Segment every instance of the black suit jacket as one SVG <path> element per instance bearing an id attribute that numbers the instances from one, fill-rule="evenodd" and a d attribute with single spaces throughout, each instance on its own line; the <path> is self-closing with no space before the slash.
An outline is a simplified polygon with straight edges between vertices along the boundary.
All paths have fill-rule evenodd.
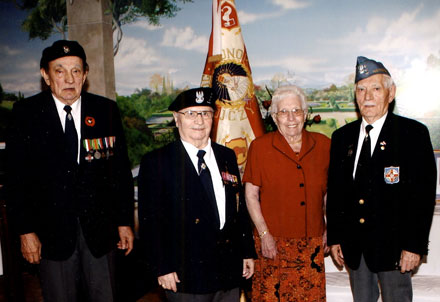
<path id="1" fill-rule="evenodd" d="M 116 103 L 108 99 L 88 93 L 82 93 L 81 106 L 81 145 L 79 165 L 68 161 L 64 134 L 55 103 L 50 90 L 16 103 L 13 109 L 13 123 L 9 129 L 6 145 L 8 160 L 8 174 L 7 197 L 10 221 L 16 231 L 20 234 L 36 232 L 42 244 L 42 257 L 54 260 L 66 260 L 73 252 L 77 237 L 78 219 L 89 248 L 94 256 L 99 257 L 114 249 L 118 240 L 117 226 L 131 226 L 133 222 L 133 186 L 122 126 Z M 105 158 L 86 160 L 86 151 L 83 145 L 83 139 L 103 138 L 112 136 L 116 137 L 114 147 L 104 149 Z M 110 157 L 105 154 L 108 149 Z"/>
<path id="2" fill-rule="evenodd" d="M 220 171 L 237 177 L 237 183 L 228 182 L 225 186 L 226 200 L 226 221 L 223 229 L 219 230 L 213 206 L 208 200 L 198 175 L 180 139 L 164 147 L 145 155 L 141 163 L 138 181 L 139 189 L 139 211 L 140 237 L 149 252 L 149 261 L 158 277 L 176 271 L 181 282 L 177 284 L 179 292 L 199 294 L 210 293 L 222 289 L 237 287 L 242 277 L 243 259 L 256 257 L 249 218 L 243 198 L 239 172 L 234 151 L 214 143 L 212 147 Z"/>
<path id="3" fill-rule="evenodd" d="M 435 202 L 436 186 L 436 170 L 432 146 L 427 128 L 419 122 L 388 113 L 372 156 L 372 178 L 365 196 L 361 196 L 352 177 L 359 135 L 361 119 L 336 130 L 332 137 L 328 185 L 327 212 L 328 245 L 341 244 L 343 255 L 348 266 L 353 269 L 358 268 L 362 252 L 369 269 L 376 272 L 396 269 L 399 263 L 401 251 L 404 250 L 423 255 L 427 254 L 428 240 Z M 399 182 L 388 183 L 384 180 L 387 167 L 399 167 Z M 361 198 L 365 199 L 363 205 L 359 202 Z M 360 218 L 364 218 L 364 223 L 360 223 Z"/>

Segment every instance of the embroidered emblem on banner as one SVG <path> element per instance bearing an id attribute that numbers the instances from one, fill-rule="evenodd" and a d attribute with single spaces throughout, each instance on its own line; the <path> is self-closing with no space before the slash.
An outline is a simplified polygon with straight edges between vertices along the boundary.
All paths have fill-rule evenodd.
<path id="1" fill-rule="evenodd" d="M 392 167 L 385 167 L 384 170 L 384 179 L 387 184 L 394 184 L 399 183 L 400 177 L 400 167 L 396 167 L 390 166 Z"/>

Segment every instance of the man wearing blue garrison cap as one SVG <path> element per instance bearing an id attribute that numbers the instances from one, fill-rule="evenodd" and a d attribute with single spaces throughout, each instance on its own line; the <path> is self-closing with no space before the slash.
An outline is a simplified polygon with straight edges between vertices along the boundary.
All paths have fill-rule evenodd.
<path id="1" fill-rule="evenodd" d="M 362 118 L 344 126 L 333 133 L 332 139 L 328 186 L 327 212 L 328 244 L 331 248 L 331 254 L 338 265 L 347 265 L 354 302 L 376 302 L 379 297 L 379 283 L 384 302 L 394 301 L 399 302 L 412 301 L 412 292 L 411 273 L 420 263 L 420 258 L 428 253 L 428 239 L 435 202 L 436 186 L 436 170 L 432 146 L 427 128 L 419 122 L 393 114 L 388 108 L 394 100 L 396 88 L 389 72 L 382 63 L 363 57 L 358 57 L 356 66 L 355 87 L 355 97 Z"/>

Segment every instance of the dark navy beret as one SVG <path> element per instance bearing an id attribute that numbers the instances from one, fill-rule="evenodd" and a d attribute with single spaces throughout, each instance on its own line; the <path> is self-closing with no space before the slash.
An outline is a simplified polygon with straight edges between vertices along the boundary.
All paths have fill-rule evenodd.
<path id="1" fill-rule="evenodd" d="M 358 56 L 357 59 L 356 69 L 355 82 L 356 83 L 373 75 L 378 74 L 384 74 L 390 76 L 391 76 L 387 69 L 384 66 L 381 62 L 377 62 L 375 61 L 362 56 Z"/>
<path id="2" fill-rule="evenodd" d="M 43 51 L 42 57 L 40 61 L 40 68 L 46 68 L 50 62 L 59 58 L 67 56 L 76 56 L 82 59 L 84 66 L 87 66 L 86 59 L 86 55 L 84 50 L 82 46 L 78 42 L 74 41 L 62 40 L 58 40 L 52 44 L 52 46 L 45 48 Z"/>
<path id="3" fill-rule="evenodd" d="M 189 107 L 198 106 L 211 106 L 215 111 L 216 107 L 215 103 L 216 99 L 215 94 L 213 89 L 208 87 L 201 87 L 187 90 L 179 94 L 173 102 L 169 105 L 168 110 L 173 111 L 178 111 L 185 108 Z"/>

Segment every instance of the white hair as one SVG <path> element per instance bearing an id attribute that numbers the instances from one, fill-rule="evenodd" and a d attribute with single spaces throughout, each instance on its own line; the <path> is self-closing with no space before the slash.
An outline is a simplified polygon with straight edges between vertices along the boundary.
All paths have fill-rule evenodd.
<path id="1" fill-rule="evenodd" d="M 394 81 L 393 80 L 390 75 L 384 75 L 384 84 L 385 88 L 389 88 L 388 89 L 395 85 Z"/>
<path id="2" fill-rule="evenodd" d="M 300 99 L 301 103 L 301 108 L 305 111 L 307 111 L 306 95 L 305 94 L 301 88 L 295 85 L 289 85 L 285 86 L 282 86 L 276 89 L 272 97 L 272 101 L 270 109 L 271 114 L 272 113 L 277 113 L 278 111 L 278 106 L 277 106 L 280 101 L 288 97 L 297 97 Z"/>

